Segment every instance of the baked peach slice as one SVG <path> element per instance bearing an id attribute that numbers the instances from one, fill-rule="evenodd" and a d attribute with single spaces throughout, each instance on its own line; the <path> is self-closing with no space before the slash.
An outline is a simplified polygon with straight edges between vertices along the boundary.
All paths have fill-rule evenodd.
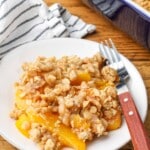
<path id="1" fill-rule="evenodd" d="M 44 126 L 48 129 L 50 133 L 54 133 L 55 132 L 58 136 L 59 141 L 65 146 L 73 148 L 76 150 L 84 150 L 86 149 L 86 145 L 84 141 L 80 140 L 75 133 L 72 132 L 71 128 L 62 124 L 60 124 L 57 126 L 56 127 L 56 123 L 58 120 L 58 116 L 55 114 L 47 113 L 44 115 L 40 115 L 35 113 L 29 112 L 31 113 L 21 115 L 17 121 L 16 122 L 16 126 L 20 132 L 24 135 L 29 138 L 29 130 L 27 130 L 25 129 L 23 124 L 27 122 L 30 123 L 38 123 Z"/>
<path id="2" fill-rule="evenodd" d="M 121 112 L 117 112 L 117 114 L 115 116 L 108 120 L 108 125 L 107 130 L 110 131 L 115 130 L 119 128 L 120 128 L 122 121 L 122 117 Z"/>

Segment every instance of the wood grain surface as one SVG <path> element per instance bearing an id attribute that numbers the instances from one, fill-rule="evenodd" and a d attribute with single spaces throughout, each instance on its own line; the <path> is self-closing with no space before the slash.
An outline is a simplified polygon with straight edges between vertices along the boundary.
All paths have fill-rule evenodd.
<path id="1" fill-rule="evenodd" d="M 139 72 L 140 72 L 145 84 L 147 90 L 148 98 L 148 102 L 149 108 L 147 117 L 145 122 L 145 126 L 148 132 L 148 133 L 150 137 L 150 50 L 148 50 L 144 48 L 137 43 L 126 34 L 120 30 L 116 27 L 112 25 L 112 23 L 102 16 L 103 15 L 98 14 L 84 5 L 81 0 L 45 0 L 48 5 L 50 5 L 54 3 L 60 3 L 70 11 L 71 13 L 80 17 L 85 21 L 92 24 L 96 25 L 97 29 L 95 33 L 92 34 L 85 37 L 85 39 L 89 39 L 90 40 L 99 42 L 106 39 L 111 38 L 115 43 L 120 53 L 121 53 L 131 61 L 137 68 Z M 0 150 L 18 150 L 10 144 L 1 137 L 0 138 Z M 123 150 L 132 150 L 133 148 L 131 141 L 124 146 L 120 149 Z"/>

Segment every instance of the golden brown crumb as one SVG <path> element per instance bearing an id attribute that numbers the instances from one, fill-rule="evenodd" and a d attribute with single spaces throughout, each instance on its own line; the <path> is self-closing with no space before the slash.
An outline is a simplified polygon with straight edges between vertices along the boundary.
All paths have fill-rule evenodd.
<path id="1" fill-rule="evenodd" d="M 150 11 L 150 1 L 148 0 L 132 0 L 135 2 L 145 9 L 149 11 Z"/>
<path id="2" fill-rule="evenodd" d="M 110 119 L 117 113 L 119 105 L 116 89 L 114 85 L 118 78 L 117 72 L 113 69 L 107 66 L 103 66 L 105 59 L 98 53 L 90 58 L 81 58 L 77 56 L 65 56 L 61 58 L 57 59 L 54 57 L 48 58 L 42 57 L 38 57 L 34 62 L 26 63 L 22 64 L 23 73 L 19 81 L 15 85 L 16 93 L 21 93 L 16 97 L 26 102 L 22 109 L 19 102 L 16 99 L 16 106 L 12 112 L 11 115 L 12 118 L 17 120 L 19 116 L 23 113 L 34 112 L 42 115 L 48 112 L 53 112 L 57 114 L 59 119 L 54 125 L 59 127 L 60 123 L 65 125 L 71 128 L 73 132 L 77 134 L 78 138 L 84 141 L 91 140 L 96 136 L 106 135 L 107 131 L 108 121 L 106 118 Z M 25 122 L 21 125 L 23 129 L 29 130 L 29 135 L 32 140 L 38 143 L 43 150 L 48 150 L 61 149 L 61 143 L 59 143 L 59 138 L 55 132 L 51 133 L 43 126 L 39 124 L 33 122 L 30 124 L 29 122 Z"/>

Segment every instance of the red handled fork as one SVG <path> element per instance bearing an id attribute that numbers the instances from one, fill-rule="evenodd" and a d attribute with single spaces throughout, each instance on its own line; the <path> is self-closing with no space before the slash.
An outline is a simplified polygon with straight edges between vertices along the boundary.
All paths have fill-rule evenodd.
<path id="1" fill-rule="evenodd" d="M 120 81 L 118 85 L 116 86 L 120 103 L 122 108 L 123 114 L 127 123 L 134 149 L 137 150 L 150 150 L 150 140 L 146 131 L 143 123 L 141 119 L 138 111 L 135 104 L 132 96 L 126 84 L 127 79 L 130 77 L 127 71 L 115 46 L 111 39 L 110 39 L 108 40 L 107 40 L 103 43 L 100 44 L 100 53 L 107 59 L 109 64 L 112 68 L 116 69 L 120 78 Z"/>

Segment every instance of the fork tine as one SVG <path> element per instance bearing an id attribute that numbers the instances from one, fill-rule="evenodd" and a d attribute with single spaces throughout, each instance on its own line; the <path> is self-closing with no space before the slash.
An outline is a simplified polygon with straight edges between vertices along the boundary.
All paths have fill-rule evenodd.
<path id="1" fill-rule="evenodd" d="M 109 59 L 108 61 L 108 56 L 107 56 L 105 48 L 103 42 L 100 42 L 99 47 L 99 51 L 102 56 L 106 58 L 106 64 L 109 65 L 110 63 Z"/>
<path id="2" fill-rule="evenodd" d="M 109 39 L 109 42 L 112 48 L 114 53 L 114 57 L 116 57 L 116 61 L 118 62 L 122 60 L 121 59 L 116 47 L 111 39 Z"/>
<path id="3" fill-rule="evenodd" d="M 99 46 L 100 46 L 100 52 L 104 57 L 108 58 L 108 56 L 106 52 L 106 49 L 103 42 L 101 42 Z"/>
<path id="4" fill-rule="evenodd" d="M 104 44 L 102 41 L 99 46 L 99 50 L 102 55 L 108 60 L 108 64 L 114 63 L 113 62 L 113 60 L 109 52 L 109 47 L 105 45 L 107 44 Z"/>
<path id="5" fill-rule="evenodd" d="M 106 49 L 107 52 L 109 57 L 108 58 L 112 60 L 112 63 L 116 63 L 117 61 L 117 59 L 116 59 L 112 49 L 112 46 L 110 46 L 111 43 L 107 40 L 105 40 L 105 44 L 107 48 Z"/>

